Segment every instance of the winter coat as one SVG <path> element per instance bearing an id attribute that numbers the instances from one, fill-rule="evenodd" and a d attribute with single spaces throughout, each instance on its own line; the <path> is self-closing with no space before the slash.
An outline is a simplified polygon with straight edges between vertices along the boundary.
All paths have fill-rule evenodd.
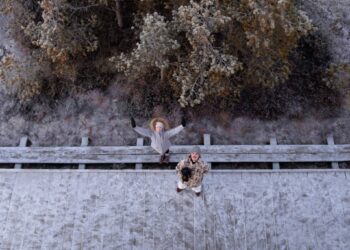
<path id="1" fill-rule="evenodd" d="M 186 185 L 191 188 L 200 186 L 201 184 L 205 173 L 207 173 L 209 169 L 207 164 L 200 159 L 196 160 L 198 161 L 194 163 L 191 161 L 191 156 L 189 155 L 187 159 L 180 161 L 176 167 L 176 173 L 182 182 Z M 189 177 L 189 180 L 185 182 L 182 179 L 182 175 L 181 170 L 186 167 L 190 167 L 188 168 L 192 169 L 192 175 L 190 179 Z"/>
<path id="2" fill-rule="evenodd" d="M 153 131 L 151 130 L 136 126 L 134 129 L 137 133 L 143 136 L 151 138 L 151 147 L 156 150 L 159 154 L 163 154 L 170 148 L 171 144 L 169 139 L 177 134 L 185 128 L 181 125 L 178 126 L 172 129 L 160 132 Z"/>

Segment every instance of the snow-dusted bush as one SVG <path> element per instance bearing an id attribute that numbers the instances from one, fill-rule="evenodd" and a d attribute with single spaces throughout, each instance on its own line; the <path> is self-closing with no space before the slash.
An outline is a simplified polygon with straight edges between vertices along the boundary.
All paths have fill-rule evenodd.
<path id="1" fill-rule="evenodd" d="M 6 55 L 1 59 L 0 64 L 0 87 L 4 88 L 5 92 L 19 99 L 20 103 L 24 103 L 29 101 L 41 93 L 42 83 L 40 75 L 40 65 L 36 63 L 30 59 L 17 59 L 12 55 Z"/>
<path id="2" fill-rule="evenodd" d="M 289 59 L 289 56 L 293 49 L 295 49 L 299 40 L 313 30 L 313 26 L 311 21 L 303 11 L 296 9 L 293 0 L 242 0 L 234 13 L 235 18 L 240 24 L 246 38 L 246 45 L 248 46 L 250 54 L 245 60 L 246 66 L 246 80 L 251 83 L 258 83 L 267 86 L 272 86 L 278 83 L 282 83 L 287 80 L 292 70 Z"/>
<path id="3" fill-rule="evenodd" d="M 235 56 L 230 54 L 225 54 L 222 49 L 214 46 L 215 39 L 214 33 L 219 31 L 231 18 L 224 15 L 217 9 L 213 1 L 209 0 L 203 0 L 199 3 L 191 1 L 189 6 L 181 6 L 173 12 L 173 17 L 171 21 L 167 22 L 157 13 L 147 15 L 144 20 L 140 35 L 140 41 L 137 46 L 129 55 L 121 54 L 118 58 L 114 57 L 112 59 L 116 64 L 117 69 L 128 74 L 133 74 L 146 73 L 152 66 L 161 69 L 161 77 L 164 78 L 164 70 L 168 68 L 168 80 L 175 80 L 178 86 L 181 90 L 179 101 L 182 106 L 199 104 L 204 98 L 206 94 L 212 92 L 215 88 L 215 84 L 219 84 L 221 77 L 227 77 L 233 74 L 240 69 L 241 65 Z M 215 77 L 218 79 L 214 85 L 209 81 Z M 186 40 L 181 42 L 179 37 L 185 36 Z M 185 47 L 184 43 L 188 43 L 190 47 Z"/>
<path id="4" fill-rule="evenodd" d="M 155 67 L 159 69 L 163 78 L 164 70 L 168 68 L 170 63 L 168 58 L 179 46 L 178 42 L 172 38 L 171 30 L 168 27 L 169 23 L 164 20 L 164 17 L 156 13 L 151 14 L 146 14 L 140 35 L 140 42 L 136 43 L 136 48 L 128 55 L 122 54 L 117 58 L 113 56 L 110 60 L 115 63 L 117 69 L 132 77 L 137 77 L 145 73 L 151 67 Z"/>
<path id="5" fill-rule="evenodd" d="M 188 5 L 184 5 L 173 10 L 171 19 L 167 21 L 157 13 L 147 15 L 141 28 L 140 41 L 130 54 L 123 54 L 112 58 L 118 70 L 135 77 L 139 77 L 156 67 L 162 70 L 161 78 L 172 83 L 179 96 L 179 102 L 183 107 L 196 105 L 204 101 L 206 96 L 219 95 L 226 95 L 227 91 L 239 97 L 239 86 L 250 84 L 259 84 L 270 86 L 286 81 L 291 73 L 292 69 L 289 60 L 289 55 L 296 47 L 300 38 L 308 34 L 313 28 L 310 20 L 305 13 L 296 9 L 292 0 L 258 0 L 224 1 L 203 0 L 199 1 L 190 1 Z M 241 76 L 235 78 L 239 71 Z"/>

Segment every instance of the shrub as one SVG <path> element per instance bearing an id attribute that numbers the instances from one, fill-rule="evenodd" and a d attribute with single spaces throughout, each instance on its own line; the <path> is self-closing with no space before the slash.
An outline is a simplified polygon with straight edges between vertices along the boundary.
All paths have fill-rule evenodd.
<path id="1" fill-rule="evenodd" d="M 183 107 L 196 105 L 204 101 L 206 96 L 226 96 L 239 91 L 242 85 L 261 85 L 269 87 L 285 82 L 289 77 L 292 71 L 289 59 L 290 53 L 297 47 L 299 39 L 312 31 L 312 25 L 305 13 L 296 9 L 292 0 L 277 1 L 257 0 L 229 1 L 219 4 L 211 0 L 202 0 L 198 2 L 192 1 L 187 5 L 180 6 L 172 12 L 171 20 L 167 21 L 157 13 L 147 15 L 141 28 L 140 41 L 131 53 L 112 58 L 118 70 L 128 75 L 136 73 L 136 77 L 141 77 L 155 67 L 159 68 L 161 72 L 161 79 L 171 82 L 175 92 L 179 94 L 179 102 Z M 233 77 L 240 71 L 240 78 Z M 239 83 L 230 83 L 230 81 L 239 81 Z M 239 98 L 239 93 L 234 95 Z"/>

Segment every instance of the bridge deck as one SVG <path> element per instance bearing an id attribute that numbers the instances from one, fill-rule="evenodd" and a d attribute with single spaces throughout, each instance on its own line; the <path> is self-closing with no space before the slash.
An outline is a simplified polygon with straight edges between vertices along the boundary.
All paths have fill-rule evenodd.
<path id="1" fill-rule="evenodd" d="M 350 172 L 345 170 L 297 171 L 213 171 L 206 176 L 203 196 L 195 197 L 189 190 L 179 194 L 175 192 L 176 177 L 173 171 L 149 171 L 49 170 L 0 170 L 0 249 L 229 249 L 350 249 Z"/>

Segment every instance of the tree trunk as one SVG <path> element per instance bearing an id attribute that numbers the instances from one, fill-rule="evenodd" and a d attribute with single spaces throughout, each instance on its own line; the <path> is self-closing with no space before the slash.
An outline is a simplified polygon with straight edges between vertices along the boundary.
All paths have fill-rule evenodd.
<path id="1" fill-rule="evenodd" d="M 116 2 L 116 15 L 118 26 L 119 28 L 123 28 L 123 23 L 122 12 L 120 2 L 120 0 L 115 0 Z"/>

